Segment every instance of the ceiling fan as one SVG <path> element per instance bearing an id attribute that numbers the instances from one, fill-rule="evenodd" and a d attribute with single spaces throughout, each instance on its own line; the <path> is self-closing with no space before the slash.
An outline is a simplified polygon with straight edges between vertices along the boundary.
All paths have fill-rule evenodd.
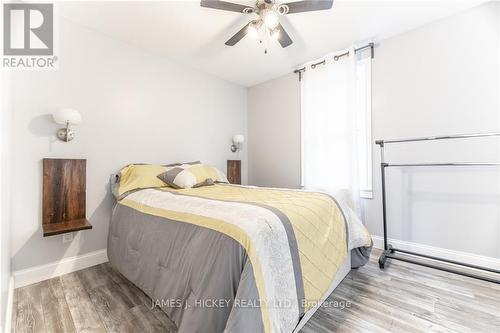
<path id="1" fill-rule="evenodd" d="M 275 0 L 257 0 L 254 7 L 247 6 L 224 1 L 214 0 L 201 0 L 201 7 L 237 12 L 245 14 L 256 14 L 260 17 L 251 21 L 224 43 L 229 46 L 233 46 L 241 40 L 247 34 L 253 37 L 257 37 L 260 30 L 264 29 L 271 39 L 278 41 L 284 49 L 293 43 L 292 39 L 284 29 L 279 20 L 279 16 L 311 11 L 326 10 L 331 9 L 333 4 L 333 0 L 310 0 L 298 1 L 280 4 L 276 3 Z"/>

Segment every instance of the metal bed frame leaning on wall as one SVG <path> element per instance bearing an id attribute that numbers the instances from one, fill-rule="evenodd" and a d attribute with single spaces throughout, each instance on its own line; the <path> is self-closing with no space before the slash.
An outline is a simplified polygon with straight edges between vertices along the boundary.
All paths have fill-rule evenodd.
<path id="1" fill-rule="evenodd" d="M 384 146 L 387 144 L 426 141 L 474 138 L 481 137 L 500 137 L 500 132 L 492 133 L 465 134 L 457 135 L 427 137 L 387 140 L 376 140 L 375 143 L 380 146 L 381 152 L 381 164 L 382 195 L 384 246 L 384 250 L 379 259 L 379 268 L 383 269 L 388 258 L 399 260 L 440 270 L 491 282 L 500 284 L 500 271 L 492 268 L 484 267 L 456 261 L 394 248 L 388 243 L 387 230 L 387 225 L 386 180 L 386 169 L 390 167 L 453 167 L 457 166 L 461 167 L 474 166 L 500 166 L 500 162 L 485 162 L 443 163 L 416 163 L 412 164 L 390 163 L 385 162 L 384 157 Z M 497 278 L 476 274 L 473 270 L 499 274 Z M 460 266 L 473 269 L 471 270 L 458 270 Z M 418 261 L 414 259 L 420 257 L 430 260 Z M 396 252 L 400 252 L 407 256 L 398 256 Z M 439 262 L 452 265 L 438 265 Z"/>

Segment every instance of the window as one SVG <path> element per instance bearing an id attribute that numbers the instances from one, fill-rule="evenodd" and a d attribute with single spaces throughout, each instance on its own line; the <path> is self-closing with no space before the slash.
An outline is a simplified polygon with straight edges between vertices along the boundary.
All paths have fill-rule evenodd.
<path id="1" fill-rule="evenodd" d="M 327 56 L 320 66 L 305 64 L 306 69 L 301 82 L 301 102 L 302 176 L 303 184 L 306 189 L 318 190 L 326 192 L 336 196 L 347 202 L 356 210 L 360 207 L 359 198 L 372 198 L 371 113 L 371 63 L 370 52 L 360 52 L 354 56 L 354 47 L 349 50 L 351 56 L 337 59 L 332 55 Z M 338 54 L 347 54 L 345 50 Z"/>
<path id="2" fill-rule="evenodd" d="M 359 181 L 360 197 L 365 198 L 373 198 L 372 173 L 372 150 L 371 115 L 371 58 L 369 52 L 368 55 L 363 54 L 362 58 L 358 59 L 356 63 L 355 90 L 356 133 L 357 131 L 358 151 L 359 175 Z"/>

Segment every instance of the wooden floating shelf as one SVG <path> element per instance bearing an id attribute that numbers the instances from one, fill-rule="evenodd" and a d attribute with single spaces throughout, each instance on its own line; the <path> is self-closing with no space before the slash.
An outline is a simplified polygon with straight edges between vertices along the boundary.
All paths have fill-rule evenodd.
<path id="1" fill-rule="evenodd" d="M 232 184 L 241 184 L 241 160 L 227 160 L 227 173 L 228 181 Z"/>
<path id="2" fill-rule="evenodd" d="M 43 225 L 43 235 L 44 237 L 62 234 L 72 232 L 84 230 L 92 229 L 92 226 L 87 219 L 80 219 L 71 221 L 56 223 L 47 224 Z"/>
<path id="3" fill-rule="evenodd" d="M 43 212 L 42 217 L 43 237 L 84 230 L 93 228 L 86 218 L 86 160 L 82 159 L 43 159 Z"/>

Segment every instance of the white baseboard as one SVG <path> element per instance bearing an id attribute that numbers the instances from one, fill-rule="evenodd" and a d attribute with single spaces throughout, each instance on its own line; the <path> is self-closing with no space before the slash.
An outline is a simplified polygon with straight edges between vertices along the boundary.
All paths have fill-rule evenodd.
<path id="1" fill-rule="evenodd" d="M 447 259 L 480 266 L 500 270 L 500 259 L 492 257 L 483 256 L 471 253 L 451 250 L 422 244 L 409 242 L 395 239 L 388 239 L 388 243 L 394 247 L 399 249 Z M 375 248 L 383 249 L 383 237 L 377 236 L 372 236 Z"/>
<path id="2" fill-rule="evenodd" d="M 5 315 L 5 324 L 3 332 L 6 333 L 11 333 L 12 329 L 11 329 L 13 324 L 15 325 L 16 324 L 12 322 L 13 300 L 14 302 L 14 278 L 12 275 L 9 280 L 9 284 L 7 300 Z"/>
<path id="3" fill-rule="evenodd" d="M 104 249 L 77 256 L 65 258 L 59 261 L 51 263 L 13 272 L 14 280 L 14 284 L 15 288 L 18 288 L 69 273 L 89 267 L 103 263 L 108 261 L 107 250 Z"/>

